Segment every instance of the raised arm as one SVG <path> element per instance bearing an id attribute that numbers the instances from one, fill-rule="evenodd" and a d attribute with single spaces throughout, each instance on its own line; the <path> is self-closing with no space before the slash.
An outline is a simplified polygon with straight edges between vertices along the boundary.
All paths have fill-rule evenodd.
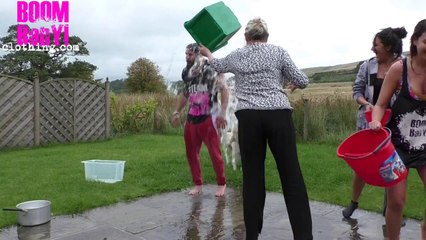
<path id="1" fill-rule="evenodd" d="M 372 120 L 369 124 L 371 129 L 375 130 L 379 130 L 382 126 L 380 121 L 384 114 L 386 108 L 391 100 L 392 96 L 398 89 L 402 74 L 403 69 L 403 65 L 402 61 L 395 62 L 390 68 L 388 72 L 385 77 L 378 99 L 373 109 L 372 116 Z"/>
<path id="2" fill-rule="evenodd" d="M 213 58 L 214 58 L 210 50 L 206 47 L 201 44 L 199 46 L 200 54 L 208 58 L 210 62 Z"/>

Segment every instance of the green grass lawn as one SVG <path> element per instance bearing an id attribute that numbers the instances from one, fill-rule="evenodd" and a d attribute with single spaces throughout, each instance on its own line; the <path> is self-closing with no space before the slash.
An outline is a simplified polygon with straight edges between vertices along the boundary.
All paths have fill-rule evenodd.
<path id="1" fill-rule="evenodd" d="M 191 179 L 185 156 L 183 137 L 176 135 L 162 135 L 143 134 L 129 136 L 98 142 L 75 144 L 55 145 L 31 149 L 11 150 L 0 151 L 0 208 L 13 207 L 20 202 L 37 199 L 44 199 L 52 201 L 52 214 L 58 215 L 75 213 L 121 201 L 130 201 L 137 198 L 164 192 L 181 190 L 192 186 Z M 352 172 L 343 160 L 338 158 L 335 153 L 337 146 L 331 145 L 309 144 L 298 144 L 299 157 L 307 186 L 310 199 L 325 202 L 342 205 L 346 205 L 350 200 Z M 80 162 L 89 159 L 120 160 L 126 161 L 123 181 L 114 184 L 110 184 L 86 181 L 84 177 L 84 164 Z M 426 196 L 422 185 L 416 172 L 411 170 L 409 178 L 408 196 L 405 215 L 412 218 L 421 219 L 425 206 Z M 364 190 L 360 203 L 361 208 L 381 213 L 383 200 L 383 188 L 367 186 Z M 281 186 L 273 157 L 268 153 L 266 163 L 267 190 L 281 192 Z M 206 183 L 215 184 L 215 176 L 206 150 L 203 146 L 201 155 L 203 166 L 203 172 Z M 240 171 L 233 171 L 231 166 L 227 166 L 226 172 L 229 187 L 242 186 L 242 175 Z M 16 223 L 16 213 L 12 212 L 0 211 L 0 228 Z"/>

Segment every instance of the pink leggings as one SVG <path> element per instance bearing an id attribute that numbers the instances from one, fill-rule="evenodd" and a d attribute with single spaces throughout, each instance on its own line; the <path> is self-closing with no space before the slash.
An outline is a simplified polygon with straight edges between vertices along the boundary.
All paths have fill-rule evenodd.
<path id="1" fill-rule="evenodd" d="M 216 181 L 218 185 L 226 185 L 226 180 L 224 170 L 224 162 L 221 153 L 220 146 L 220 142 L 218 134 L 214 126 L 212 120 L 211 116 L 203 122 L 196 124 L 186 122 L 184 132 L 184 139 L 185 141 L 187 158 L 190 169 L 192 175 L 193 183 L 196 185 L 202 185 L 203 183 L 200 158 L 199 156 L 201 147 L 203 142 L 206 146 L 208 150 L 216 175 Z"/>

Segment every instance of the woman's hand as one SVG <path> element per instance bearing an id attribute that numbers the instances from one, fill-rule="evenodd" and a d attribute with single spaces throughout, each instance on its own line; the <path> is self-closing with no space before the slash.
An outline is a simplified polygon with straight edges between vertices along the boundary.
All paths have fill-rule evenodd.
<path id="1" fill-rule="evenodd" d="M 287 88 L 291 93 L 295 91 L 298 87 L 298 86 L 294 84 L 289 82 L 287 85 Z"/>
<path id="2" fill-rule="evenodd" d="M 214 59 L 213 58 L 211 51 L 206 47 L 204 45 L 200 44 L 199 45 L 200 54 L 206 57 L 210 60 Z"/>
<path id="3" fill-rule="evenodd" d="M 372 111 L 374 106 L 370 103 L 369 103 L 367 104 L 366 105 L 366 109 L 365 107 L 366 111 Z"/>
<path id="4" fill-rule="evenodd" d="M 380 121 L 376 121 L 374 120 L 370 122 L 369 125 L 370 129 L 374 130 L 375 131 L 380 130 L 382 127 L 382 125 Z"/>
<path id="5" fill-rule="evenodd" d="M 381 120 L 384 116 L 385 110 L 386 112 L 385 107 L 375 104 L 372 108 L 371 117 L 372 121 L 368 123 L 371 130 L 377 131 L 381 129 L 383 127 L 382 124 Z"/>

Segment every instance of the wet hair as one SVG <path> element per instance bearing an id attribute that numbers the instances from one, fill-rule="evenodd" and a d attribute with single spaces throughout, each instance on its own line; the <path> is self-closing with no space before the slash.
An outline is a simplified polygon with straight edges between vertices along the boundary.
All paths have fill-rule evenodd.
<path id="1" fill-rule="evenodd" d="M 258 40 L 265 41 L 267 40 L 269 35 L 268 30 L 267 24 L 266 23 L 263 19 L 259 18 L 254 18 L 247 23 L 245 30 L 245 35 L 248 39 L 253 40 Z"/>
<path id="2" fill-rule="evenodd" d="M 194 53 L 198 54 L 199 52 L 199 45 L 196 43 L 190 43 L 192 44 L 188 44 L 186 47 L 186 49 L 188 49 L 192 51 Z"/>
<path id="3" fill-rule="evenodd" d="M 424 20 L 419 21 L 416 26 L 415 25 L 414 31 L 410 39 L 411 44 L 410 47 L 410 55 L 412 56 L 416 56 L 417 54 L 417 46 L 413 44 L 414 41 L 420 38 L 421 35 L 426 32 L 426 19 L 422 19 Z"/>
<path id="4" fill-rule="evenodd" d="M 384 29 L 383 29 L 375 35 L 375 40 L 376 38 L 380 39 L 384 46 L 386 48 L 390 47 L 389 51 L 398 56 L 401 56 L 402 52 L 402 48 L 403 42 L 402 44 L 402 39 L 406 37 L 407 33 L 406 29 L 404 27 L 394 28 L 389 27 Z"/>

